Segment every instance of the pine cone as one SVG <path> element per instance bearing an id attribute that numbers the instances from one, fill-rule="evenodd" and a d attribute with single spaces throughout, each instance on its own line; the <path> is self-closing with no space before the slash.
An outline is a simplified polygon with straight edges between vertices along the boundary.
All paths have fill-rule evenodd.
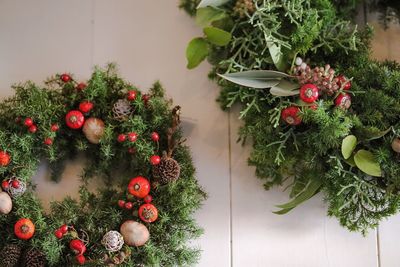
<path id="1" fill-rule="evenodd" d="M 234 10 L 234 14 L 240 17 L 240 18 L 244 18 L 248 13 L 250 15 L 255 12 L 255 6 L 253 0 L 237 0 L 235 5 L 233 9 Z"/>
<path id="2" fill-rule="evenodd" d="M 128 100 L 124 99 L 119 99 L 113 106 L 113 114 L 115 119 L 119 121 L 123 121 L 125 120 L 132 114 L 133 110 L 131 104 Z"/>
<path id="3" fill-rule="evenodd" d="M 165 155 L 161 158 L 161 162 L 153 167 L 153 174 L 154 178 L 164 184 L 175 181 L 179 178 L 180 172 L 180 166 L 178 162 L 172 158 Z"/>
<path id="4" fill-rule="evenodd" d="M 22 250 L 18 245 L 10 244 L 8 244 L 1 250 L 0 255 L 0 266 L 3 267 L 15 267 L 19 266 L 19 261 L 21 256 Z"/>
<path id="5" fill-rule="evenodd" d="M 33 249 L 28 250 L 24 258 L 24 265 L 22 266 L 29 267 L 44 267 L 46 263 L 46 259 L 44 253 L 37 249 L 31 248 Z"/>

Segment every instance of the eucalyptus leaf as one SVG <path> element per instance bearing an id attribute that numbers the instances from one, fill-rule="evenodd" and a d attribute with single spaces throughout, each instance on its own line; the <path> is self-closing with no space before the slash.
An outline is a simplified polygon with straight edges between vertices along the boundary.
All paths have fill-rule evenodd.
<path id="1" fill-rule="evenodd" d="M 310 181 L 310 182 L 304 190 L 295 198 L 289 202 L 281 205 L 275 205 L 278 207 L 284 210 L 295 208 L 295 207 L 309 199 L 313 196 L 315 195 L 322 185 L 322 184 L 321 180 L 317 178 Z M 282 211 L 277 211 L 276 214 L 281 214 Z"/>
<path id="2" fill-rule="evenodd" d="M 278 85 L 275 87 L 278 87 L 284 90 L 291 91 L 299 88 L 300 87 L 299 83 L 292 82 L 284 79 L 282 79 Z"/>
<path id="3" fill-rule="evenodd" d="M 291 211 L 293 208 L 289 208 L 287 209 L 282 209 L 278 211 L 273 211 L 273 213 L 279 215 L 283 215 Z"/>
<path id="4" fill-rule="evenodd" d="M 230 41 L 232 37 L 230 33 L 218 28 L 214 27 L 207 27 L 203 29 L 204 33 L 206 36 L 208 41 L 211 43 L 219 46 L 223 46 L 227 45 Z"/>
<path id="5" fill-rule="evenodd" d="M 197 8 L 203 8 L 201 7 L 211 6 L 215 7 L 220 6 L 230 1 L 231 0 L 202 0 L 199 4 Z"/>
<path id="6" fill-rule="evenodd" d="M 197 9 L 196 18 L 196 24 L 200 26 L 200 27 L 204 27 L 209 26 L 212 22 L 220 20 L 228 16 L 227 15 L 223 10 L 220 10 L 210 6 L 206 7 Z"/>
<path id="7" fill-rule="evenodd" d="M 264 89 L 273 87 L 280 83 L 281 78 L 290 76 L 287 74 L 282 72 L 267 70 L 253 70 L 249 71 L 225 74 L 217 74 L 221 77 L 227 80 L 240 85 L 260 89 Z"/>
<path id="8" fill-rule="evenodd" d="M 368 136 L 367 137 L 366 141 L 370 141 L 376 139 L 378 139 L 384 136 L 392 130 L 392 127 L 389 127 L 389 128 L 383 131 L 380 131 L 375 133 Z"/>
<path id="9" fill-rule="evenodd" d="M 186 57 L 188 62 L 187 64 L 187 68 L 190 69 L 197 67 L 207 56 L 209 52 L 209 45 L 205 39 L 203 38 L 197 37 L 199 38 L 194 38 L 188 45 L 187 49 L 186 50 Z"/>
<path id="10" fill-rule="evenodd" d="M 347 159 L 351 156 L 357 144 L 357 137 L 353 135 L 348 135 L 350 136 L 347 136 L 343 139 L 341 147 L 341 151 L 344 158 Z"/>
<path id="11" fill-rule="evenodd" d="M 281 50 L 281 47 L 276 45 L 272 43 L 268 45 L 268 46 L 271 57 L 274 64 L 278 70 L 282 71 L 286 69 L 286 64 L 284 60 L 284 55 Z"/>
<path id="12" fill-rule="evenodd" d="M 379 164 L 376 160 L 374 156 L 370 151 L 364 150 L 359 150 L 354 156 L 354 160 L 356 165 L 360 170 L 369 175 L 377 177 L 381 177 L 382 176 L 382 172 Z"/>
<path id="13" fill-rule="evenodd" d="M 346 160 L 344 161 L 352 167 L 355 167 L 356 165 L 354 160 L 354 156 L 349 157 L 348 159 L 344 159 Z"/>
<path id="14" fill-rule="evenodd" d="M 300 91 L 299 90 L 295 90 L 291 91 L 283 89 L 280 86 L 279 88 L 279 83 L 278 85 L 271 87 L 270 92 L 272 95 L 279 96 L 291 96 L 298 95 Z"/>

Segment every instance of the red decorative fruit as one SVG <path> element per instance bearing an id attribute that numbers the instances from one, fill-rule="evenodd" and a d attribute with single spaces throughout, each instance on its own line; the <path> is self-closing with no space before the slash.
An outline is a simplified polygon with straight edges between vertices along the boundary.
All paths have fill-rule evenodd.
<path id="1" fill-rule="evenodd" d="M 16 189 L 20 187 L 20 182 L 18 180 L 14 180 L 11 182 L 11 186 Z"/>
<path id="2" fill-rule="evenodd" d="M 146 222 L 150 223 L 156 221 L 158 217 L 158 211 L 156 207 L 152 204 L 147 203 L 142 205 L 141 205 L 139 209 L 139 215 L 140 219 Z"/>
<path id="3" fill-rule="evenodd" d="M 139 176 L 138 177 L 132 178 L 128 186 L 128 190 L 130 194 L 138 198 L 143 198 L 149 194 L 150 190 L 150 184 L 148 180 L 145 177 Z"/>
<path id="4" fill-rule="evenodd" d="M 44 144 L 49 146 L 53 144 L 53 139 L 48 137 L 48 139 L 47 137 L 44 141 Z"/>
<path id="5" fill-rule="evenodd" d="M 305 102 L 308 103 L 312 103 L 316 101 L 318 99 L 319 95 L 318 88 L 313 84 L 304 84 L 300 89 L 300 99 Z"/>
<path id="6" fill-rule="evenodd" d="M 87 86 L 85 83 L 82 82 L 80 83 L 76 86 L 76 88 L 79 92 L 80 91 L 84 90 Z"/>
<path id="7" fill-rule="evenodd" d="M 83 114 L 79 111 L 77 110 L 73 110 L 68 112 L 65 118 L 67 126 L 70 128 L 74 129 L 78 129 L 82 127 L 84 123 L 85 119 Z"/>
<path id="8" fill-rule="evenodd" d="M 9 180 L 3 180 L 2 183 L 2 188 L 5 190 L 9 188 L 10 184 Z"/>
<path id="9" fill-rule="evenodd" d="M 148 195 L 144 198 L 144 202 L 147 203 L 151 203 L 153 199 L 151 195 Z"/>
<path id="10" fill-rule="evenodd" d="M 149 100 L 150 100 L 150 96 L 148 94 L 144 94 L 143 96 L 142 94 L 142 100 L 145 105 L 147 105 Z"/>
<path id="11" fill-rule="evenodd" d="M 77 239 L 73 239 L 75 240 L 71 240 L 69 246 L 70 244 L 70 249 L 77 255 L 81 255 L 86 252 L 86 247 L 84 243 L 81 240 Z"/>
<path id="12" fill-rule="evenodd" d="M 0 166 L 3 167 L 7 166 L 10 163 L 11 159 L 10 155 L 8 153 L 4 151 L 0 151 Z"/>
<path id="13" fill-rule="evenodd" d="M 27 127 L 29 127 L 33 125 L 33 120 L 30 118 L 26 118 L 24 121 L 24 125 Z"/>
<path id="14" fill-rule="evenodd" d="M 51 125 L 51 130 L 52 132 L 56 132 L 60 129 L 59 128 L 58 124 L 55 124 Z"/>
<path id="15" fill-rule="evenodd" d="M 66 74 L 62 74 L 60 77 L 61 80 L 66 83 L 71 81 L 72 79 L 70 75 Z"/>
<path id="16" fill-rule="evenodd" d="M 93 107 L 93 103 L 89 101 L 83 101 L 85 102 L 81 102 L 79 106 L 79 110 L 84 113 L 87 113 L 91 111 Z"/>
<path id="17" fill-rule="evenodd" d="M 158 142 L 159 140 L 159 134 L 156 132 L 152 132 L 151 134 L 151 138 L 154 142 Z"/>
<path id="18" fill-rule="evenodd" d="M 123 200 L 119 200 L 118 202 L 118 206 L 121 208 L 124 208 L 125 207 L 125 203 L 127 203 Z"/>
<path id="19" fill-rule="evenodd" d="M 22 240 L 29 240 L 34 235 L 35 231 L 35 227 L 31 220 L 29 219 L 24 218 L 19 220 L 18 220 L 14 226 L 14 232 L 17 237 L 18 238 Z"/>
<path id="20" fill-rule="evenodd" d="M 77 254 L 76 259 L 79 265 L 84 265 L 86 261 L 86 259 L 84 255 L 78 255 Z"/>
<path id="21" fill-rule="evenodd" d="M 29 132 L 32 133 L 36 133 L 37 130 L 37 126 L 35 125 L 31 125 L 28 129 Z"/>
<path id="22" fill-rule="evenodd" d="M 298 107 L 292 106 L 282 110 L 281 115 L 282 119 L 287 123 L 290 125 L 297 125 L 301 123 L 302 121 L 302 120 L 299 116 L 300 110 Z"/>
<path id="23" fill-rule="evenodd" d="M 150 161 L 152 165 L 158 165 L 161 161 L 161 160 L 160 156 L 156 155 L 154 155 L 150 157 Z"/>
<path id="24" fill-rule="evenodd" d="M 129 90 L 127 94 L 127 99 L 130 101 L 134 101 L 136 98 L 136 94 L 137 94 L 135 90 Z"/>
<path id="25" fill-rule="evenodd" d="M 128 134 L 128 138 L 130 142 L 135 142 L 137 140 L 138 136 L 138 134 L 134 132 L 132 132 Z"/>
<path id="26" fill-rule="evenodd" d="M 350 95 L 346 93 L 341 93 L 335 100 L 335 105 L 340 108 L 344 109 L 348 109 L 351 105 L 351 97 Z"/>
<path id="27" fill-rule="evenodd" d="M 58 229 L 64 234 L 66 234 L 68 231 L 68 226 L 64 224 L 65 225 L 63 225 Z"/>
<path id="28" fill-rule="evenodd" d="M 64 234 L 62 233 L 60 229 L 58 229 L 54 232 L 54 236 L 55 235 L 57 239 L 61 239 L 62 238 Z"/>
<path id="29" fill-rule="evenodd" d="M 340 75 L 336 78 L 338 78 L 338 83 L 341 88 L 343 85 L 343 90 L 349 90 L 351 87 L 351 81 L 347 79 L 344 75 Z"/>
<path id="30" fill-rule="evenodd" d="M 125 141 L 126 139 L 126 135 L 124 134 L 119 134 L 117 139 L 119 143 L 120 142 L 121 143 Z"/>
<path id="31" fill-rule="evenodd" d="M 124 206 L 126 210 L 127 209 L 129 210 L 133 208 L 133 203 L 131 202 L 126 202 Z"/>

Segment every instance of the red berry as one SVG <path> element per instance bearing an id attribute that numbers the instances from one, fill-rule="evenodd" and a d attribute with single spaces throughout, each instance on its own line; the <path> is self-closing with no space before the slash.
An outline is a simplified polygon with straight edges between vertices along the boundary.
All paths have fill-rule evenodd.
<path id="1" fill-rule="evenodd" d="M 132 178 L 128 186 L 128 192 L 132 195 L 138 198 L 143 198 L 149 194 L 150 190 L 150 184 L 148 180 L 145 177 L 139 176 L 138 177 Z"/>
<path id="2" fill-rule="evenodd" d="M 138 136 L 137 133 L 133 132 L 132 132 L 128 134 L 128 138 L 130 142 L 134 142 L 136 141 Z"/>
<path id="3" fill-rule="evenodd" d="M 28 130 L 29 132 L 34 133 L 37 131 L 37 126 L 35 125 L 33 125 L 29 127 Z"/>
<path id="4" fill-rule="evenodd" d="M 48 137 L 48 139 L 47 137 L 44 141 L 44 144 L 49 146 L 53 144 L 53 139 Z"/>
<path id="5" fill-rule="evenodd" d="M 64 234 L 66 234 L 68 231 L 68 227 L 65 223 L 64 225 L 63 225 L 58 229 Z"/>
<path id="6" fill-rule="evenodd" d="M 87 86 L 85 83 L 82 82 L 80 83 L 76 86 L 76 88 L 79 92 L 80 91 L 84 90 Z"/>
<path id="7" fill-rule="evenodd" d="M 125 141 L 126 139 L 126 135 L 124 134 L 119 134 L 117 139 L 119 143 L 120 142 L 121 143 Z"/>
<path id="8" fill-rule="evenodd" d="M 351 81 L 347 79 L 344 75 L 340 75 L 336 78 L 338 78 L 338 84 L 341 88 L 343 85 L 343 90 L 349 90 L 351 87 Z"/>
<path id="9" fill-rule="evenodd" d="M 72 79 L 70 75 L 66 74 L 62 74 L 60 77 L 61 80 L 66 83 L 71 81 Z"/>
<path id="10" fill-rule="evenodd" d="M 121 208 L 124 208 L 125 207 L 125 203 L 127 203 L 123 200 L 119 200 L 118 202 L 118 206 Z"/>
<path id="11" fill-rule="evenodd" d="M 157 132 L 153 132 L 152 134 L 151 132 L 151 138 L 154 142 L 158 142 L 159 140 L 159 136 Z"/>
<path id="12" fill-rule="evenodd" d="M 159 164 L 161 160 L 160 156 L 156 155 L 152 155 L 154 156 L 151 156 L 150 161 L 152 165 L 157 165 Z"/>
<path id="13" fill-rule="evenodd" d="M 68 127 L 74 129 L 78 129 L 82 127 L 84 123 L 85 119 L 83 114 L 80 111 L 74 110 L 68 112 L 65 118 L 66 123 Z"/>
<path id="14" fill-rule="evenodd" d="M 18 180 L 14 180 L 11 182 L 11 186 L 16 189 L 20 187 L 20 182 Z"/>
<path id="15" fill-rule="evenodd" d="M 130 101 L 134 101 L 136 98 L 136 94 L 137 94 L 135 90 L 129 90 L 127 94 L 127 99 Z"/>
<path id="16" fill-rule="evenodd" d="M 70 245 L 70 249 L 77 255 L 81 255 L 86 252 L 86 247 L 84 243 L 81 240 L 77 239 L 73 239 L 75 240 L 71 240 Z"/>
<path id="17" fill-rule="evenodd" d="M 0 167 L 4 167 L 8 165 L 10 163 L 11 159 L 11 157 L 7 152 L 3 151 L 0 150 Z"/>
<path id="18" fill-rule="evenodd" d="M 56 132 L 60 129 L 59 128 L 58 124 L 55 124 L 51 125 L 51 130 L 52 132 Z"/>
<path id="19" fill-rule="evenodd" d="M 282 110 L 281 115 L 282 119 L 287 123 L 290 125 L 297 125 L 301 123 L 302 121 L 302 120 L 299 116 L 300 110 L 299 108 L 295 106 L 291 106 Z"/>
<path id="20" fill-rule="evenodd" d="M 350 95 L 346 93 L 341 93 L 335 100 L 335 105 L 340 108 L 344 109 L 348 109 L 351 105 L 351 97 Z"/>
<path id="21" fill-rule="evenodd" d="M 78 255 L 77 254 L 76 259 L 79 265 L 84 265 L 86 261 L 86 259 L 84 255 Z"/>
<path id="22" fill-rule="evenodd" d="M 136 151 L 136 149 L 131 147 L 129 148 L 128 149 L 128 153 L 130 154 L 134 154 Z"/>
<path id="23" fill-rule="evenodd" d="M 126 202 L 124 207 L 129 210 L 133 208 L 133 203 L 131 202 Z"/>
<path id="24" fill-rule="evenodd" d="M 319 95 L 318 88 L 313 84 L 304 84 L 300 89 L 300 99 L 305 102 L 308 103 L 312 103 L 316 101 L 318 99 Z"/>
<path id="25" fill-rule="evenodd" d="M 150 100 L 150 96 L 148 94 L 144 94 L 143 96 L 142 94 L 142 101 L 143 101 L 145 105 L 147 105 L 149 100 Z"/>
<path id="26" fill-rule="evenodd" d="M 64 235 L 60 229 L 59 229 L 55 231 L 54 234 L 55 235 L 57 239 L 61 239 L 63 236 Z"/>
<path id="27" fill-rule="evenodd" d="M 33 120 L 30 118 L 26 118 L 24 121 L 24 125 L 27 127 L 29 127 L 33 125 Z"/>
<path id="28" fill-rule="evenodd" d="M 10 185 L 9 180 L 3 180 L 2 183 L 2 187 L 4 190 L 8 189 Z"/>
<path id="29" fill-rule="evenodd" d="M 151 203 L 153 199 L 151 195 L 148 195 L 144 198 L 144 202 L 147 203 Z"/>
<path id="30" fill-rule="evenodd" d="M 87 113 L 91 111 L 93 107 L 93 103 L 88 101 L 83 101 L 85 102 L 81 102 L 79 106 L 79 110 L 84 113 Z"/>

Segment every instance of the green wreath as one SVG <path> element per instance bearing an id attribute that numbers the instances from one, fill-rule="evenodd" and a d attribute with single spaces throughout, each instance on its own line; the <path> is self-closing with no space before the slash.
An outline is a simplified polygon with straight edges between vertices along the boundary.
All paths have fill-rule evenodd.
<path id="1" fill-rule="evenodd" d="M 0 172 L 3 190 L 0 194 L 0 266 L 70 266 L 84 264 L 88 266 L 156 266 L 191 265 L 198 261 L 200 251 L 187 243 L 202 234 L 193 217 L 194 211 L 199 208 L 205 196 L 195 177 L 195 171 L 188 147 L 182 144 L 182 132 L 180 126 L 180 106 L 171 109 L 171 101 L 164 99 L 164 90 L 158 81 L 146 95 L 118 76 L 112 64 L 105 69 L 96 68 L 88 83 L 78 83 L 68 74 L 56 75 L 45 82 L 45 88 L 31 82 L 15 85 L 16 95 L 0 103 Z M 79 201 L 69 198 L 51 204 L 51 210 L 46 213 L 34 192 L 34 186 L 30 181 L 37 169 L 41 159 L 46 158 L 50 163 L 53 179 L 57 181 L 63 170 L 63 162 L 81 152 L 85 154 L 88 162 L 83 174 Z M 90 192 L 87 187 L 89 179 L 94 176 L 103 176 L 106 186 L 97 193 Z"/>
<path id="2" fill-rule="evenodd" d="M 204 28 L 204 36 L 193 39 L 187 47 L 188 68 L 194 68 L 206 58 L 214 66 L 209 76 L 221 86 L 219 100 L 223 109 L 227 109 L 236 103 L 241 103 L 240 118 L 245 122 L 239 133 L 241 141 L 252 140 L 253 149 L 248 163 L 256 167 L 256 175 L 265 181 L 265 189 L 282 184 L 291 176 L 294 181 L 289 185 L 291 201 L 277 206 L 276 214 L 283 214 L 322 191 L 328 206 L 328 215 L 337 217 L 342 225 L 351 230 L 366 232 L 369 228 L 377 226 L 381 219 L 397 212 L 400 204 L 400 166 L 399 162 L 400 144 L 400 65 L 395 62 L 378 62 L 370 58 L 370 42 L 373 30 L 367 26 L 362 30 L 346 19 L 354 15 L 357 1 L 323 0 L 296 0 L 288 1 L 266 0 L 182 0 L 180 5 L 196 18 L 197 24 Z M 397 1 L 367 1 L 374 8 L 397 11 Z M 392 2 L 393 8 L 382 9 L 382 4 Z"/>

